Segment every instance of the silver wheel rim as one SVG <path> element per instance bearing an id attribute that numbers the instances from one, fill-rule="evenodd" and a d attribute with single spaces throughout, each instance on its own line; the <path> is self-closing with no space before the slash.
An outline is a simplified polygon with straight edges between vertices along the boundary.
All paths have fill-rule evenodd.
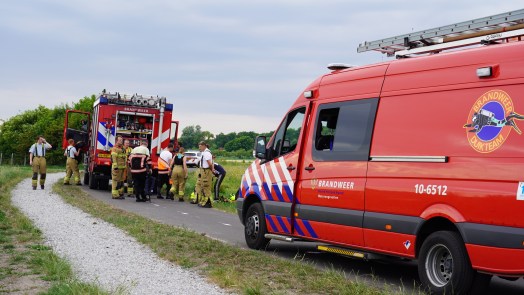
<path id="1" fill-rule="evenodd" d="M 260 223 L 259 218 L 257 214 L 255 214 L 248 218 L 248 220 L 246 226 L 246 231 L 247 235 L 253 239 L 256 239 L 259 232 Z"/>
<path id="2" fill-rule="evenodd" d="M 437 287 L 443 287 L 447 285 L 451 280 L 453 272 L 453 258 L 451 253 L 445 245 L 441 244 L 437 244 L 432 246 L 428 252 L 426 259 L 425 265 L 427 276 L 431 284 Z"/>

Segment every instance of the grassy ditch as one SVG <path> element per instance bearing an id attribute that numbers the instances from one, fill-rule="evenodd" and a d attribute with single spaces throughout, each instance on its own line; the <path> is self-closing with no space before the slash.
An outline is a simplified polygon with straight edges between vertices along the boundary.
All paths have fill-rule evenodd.
<path id="1" fill-rule="evenodd" d="M 21 180 L 31 177 L 31 167 L 1 166 L 0 171 L 0 293 L 38 294 L 108 294 L 95 285 L 83 283 L 75 279 L 69 263 L 55 255 L 50 248 L 42 244 L 43 240 L 40 230 L 33 226 L 30 220 L 11 204 L 11 191 Z M 62 171 L 60 167 L 50 167 L 49 172 Z"/>
<path id="2" fill-rule="evenodd" d="M 347 280 L 342 272 L 331 270 L 320 270 L 309 263 L 281 258 L 267 252 L 248 250 L 237 248 L 206 237 L 192 231 L 159 223 L 134 214 L 110 206 L 89 196 L 86 192 L 74 186 L 64 186 L 58 183 L 53 186 L 53 190 L 58 193 L 69 203 L 96 217 L 100 218 L 122 229 L 142 243 L 148 246 L 160 257 L 189 269 L 197 271 L 206 276 L 208 280 L 222 287 L 241 294 L 402 294 L 401 291 L 373 287 L 361 282 Z"/>

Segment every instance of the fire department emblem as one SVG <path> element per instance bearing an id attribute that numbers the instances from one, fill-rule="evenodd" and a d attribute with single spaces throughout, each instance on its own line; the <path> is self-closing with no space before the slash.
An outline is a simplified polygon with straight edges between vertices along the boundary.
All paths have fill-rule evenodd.
<path id="1" fill-rule="evenodd" d="M 520 136 L 521 132 L 517 125 L 516 120 L 524 120 L 524 115 L 516 113 L 510 96 L 505 91 L 499 90 L 491 90 L 480 96 L 475 102 L 469 113 L 467 122 L 464 126 L 467 130 L 467 135 L 468 141 L 472 148 L 478 152 L 483 153 L 490 153 L 498 149 L 505 141 L 508 137 L 511 130 L 515 130 Z"/>

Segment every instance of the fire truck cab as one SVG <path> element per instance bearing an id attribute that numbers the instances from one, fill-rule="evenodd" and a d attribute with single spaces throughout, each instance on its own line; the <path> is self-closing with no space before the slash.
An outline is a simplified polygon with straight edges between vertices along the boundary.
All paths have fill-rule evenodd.
<path id="1" fill-rule="evenodd" d="M 173 104 L 167 102 L 165 97 L 149 96 L 134 94 L 109 93 L 103 90 L 94 103 L 92 113 L 87 113 L 69 109 L 66 114 L 66 120 L 64 129 L 63 146 L 67 147 L 67 139 L 73 138 L 81 151 L 85 153 L 84 160 L 85 171 L 84 176 L 84 184 L 88 184 L 91 189 L 108 189 L 111 172 L 111 163 L 110 150 L 115 143 L 115 138 L 119 135 L 126 139 L 130 140 L 130 147 L 137 147 L 142 139 L 147 139 L 153 164 L 153 174 L 157 173 L 157 160 L 160 153 L 170 142 L 177 146 L 178 121 L 172 121 Z"/>
<path id="2" fill-rule="evenodd" d="M 513 12 L 365 43 L 359 47 L 359 51 L 374 50 L 396 55 L 398 59 L 372 65 L 353 67 L 340 64 L 330 65 L 331 72 L 311 83 L 294 103 L 270 139 L 260 136 L 255 141 L 256 160 L 246 170 L 240 185 L 237 207 L 248 247 L 263 249 L 272 239 L 291 242 L 297 240 L 319 242 L 318 250 L 369 260 L 378 254 L 418 260 L 419 280 L 431 293 L 463 294 L 476 292 L 486 287 L 493 274 L 509 279 L 524 276 L 524 138 L 521 130 L 524 118 L 524 9 Z"/>

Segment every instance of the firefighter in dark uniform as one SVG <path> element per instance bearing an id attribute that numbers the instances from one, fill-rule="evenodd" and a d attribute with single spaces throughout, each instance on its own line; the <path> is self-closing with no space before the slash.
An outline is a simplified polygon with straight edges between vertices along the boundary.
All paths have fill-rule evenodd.
<path id="1" fill-rule="evenodd" d="M 32 186 L 33 190 L 36 190 L 38 181 L 38 174 L 40 174 L 40 185 L 41 189 L 44 189 L 45 182 L 46 176 L 46 157 L 45 159 L 46 150 L 53 148 L 50 144 L 46 142 L 45 138 L 40 135 L 36 137 L 36 142 L 30 147 L 29 152 L 30 156 L 29 157 L 30 164 L 32 167 L 33 174 L 32 179 Z"/>
<path id="2" fill-rule="evenodd" d="M 111 149 L 112 177 L 112 189 L 111 193 L 113 199 L 124 199 L 123 194 L 123 181 L 124 171 L 126 168 L 126 154 L 123 148 L 123 139 L 121 136 L 117 136 L 115 140 L 115 146 Z"/>
<path id="3" fill-rule="evenodd" d="M 65 151 L 63 155 L 67 157 L 66 164 L 66 175 L 63 184 L 65 185 L 69 185 L 71 176 L 74 176 L 74 181 L 76 185 L 81 185 L 80 179 L 80 175 L 78 166 L 78 162 L 76 158 L 79 154 L 81 152 L 74 147 L 74 142 L 73 138 L 68 140 L 69 145 Z"/>
<path id="4" fill-rule="evenodd" d="M 129 156 L 128 163 L 131 169 L 131 173 L 133 178 L 134 191 L 136 198 L 136 202 L 145 202 L 146 200 L 145 184 L 147 175 L 151 173 L 151 166 L 152 164 L 150 156 L 150 152 L 146 145 L 148 145 L 147 140 L 142 140 L 141 145 L 134 148 Z"/>

